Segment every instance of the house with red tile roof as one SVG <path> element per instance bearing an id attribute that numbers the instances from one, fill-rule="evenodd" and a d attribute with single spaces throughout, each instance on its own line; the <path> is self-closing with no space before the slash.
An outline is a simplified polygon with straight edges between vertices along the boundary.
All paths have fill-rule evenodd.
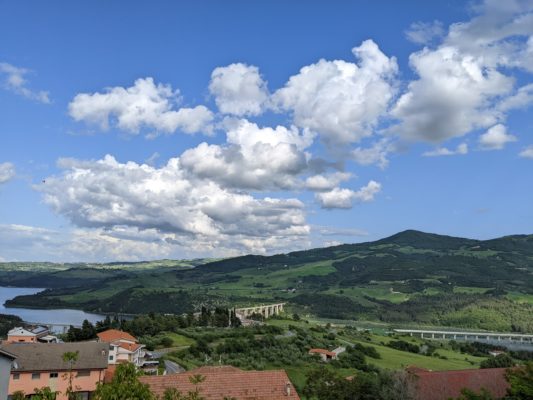
<path id="1" fill-rule="evenodd" d="M 145 346 L 138 343 L 137 339 L 129 333 L 120 330 L 112 329 L 107 330 L 97 334 L 98 340 L 100 342 L 109 343 L 110 348 L 109 353 L 109 359 L 108 361 L 110 366 L 122 363 L 130 362 L 139 368 L 144 367 L 145 357 Z"/>
<path id="2" fill-rule="evenodd" d="M 466 388 L 477 393 L 483 388 L 487 390 L 496 398 L 500 398 L 504 396 L 509 385 L 505 378 L 505 368 L 476 369 L 449 371 L 431 371 L 416 367 L 413 368 L 409 367 L 406 371 L 413 377 L 413 382 L 417 396 L 417 400 L 445 400 L 459 397 L 462 389 Z"/>
<path id="3" fill-rule="evenodd" d="M 322 361 L 326 362 L 337 359 L 339 354 L 340 354 L 346 350 L 344 347 L 339 347 L 331 351 L 325 349 L 315 348 L 310 349 L 308 353 L 312 355 L 317 353 L 320 357 Z"/>
<path id="4" fill-rule="evenodd" d="M 108 329 L 108 330 L 101 332 L 97 334 L 98 341 L 103 342 L 110 343 L 116 341 L 129 342 L 133 343 L 137 343 L 137 339 L 133 336 L 127 332 L 115 329 Z"/>
<path id="5" fill-rule="evenodd" d="M 260 371 L 246 371 L 230 366 L 221 366 L 219 367 L 203 367 L 182 373 L 162 376 L 142 376 L 138 378 L 141 382 L 149 385 L 152 392 L 157 396 L 163 396 L 166 389 L 173 388 L 184 394 L 195 391 L 198 387 L 200 395 L 207 400 L 220 400 L 226 397 L 238 400 L 299 400 L 300 398 L 284 370 Z M 205 379 L 200 383 L 196 384 L 192 382 L 197 375 L 201 375 Z"/>
<path id="6" fill-rule="evenodd" d="M 308 354 L 312 355 L 316 354 L 320 356 L 321 360 L 325 362 L 330 361 L 336 358 L 336 354 L 334 352 L 324 349 L 317 348 L 313 348 L 309 350 Z"/>

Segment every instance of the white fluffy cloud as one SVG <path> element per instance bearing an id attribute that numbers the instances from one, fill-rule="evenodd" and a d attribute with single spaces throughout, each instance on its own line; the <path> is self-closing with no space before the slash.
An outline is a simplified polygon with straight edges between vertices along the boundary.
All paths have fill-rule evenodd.
<path id="1" fill-rule="evenodd" d="M 0 184 L 5 183 L 13 178 L 16 174 L 14 165 L 12 163 L 8 162 L 3 162 L 5 163 L 0 163 Z"/>
<path id="2" fill-rule="evenodd" d="M 455 150 L 452 150 L 445 147 L 439 147 L 433 150 L 429 151 L 423 153 L 423 156 L 428 157 L 450 156 L 457 155 L 464 155 L 468 154 L 468 146 L 466 143 L 462 143 L 457 146 Z"/>
<path id="3" fill-rule="evenodd" d="M 396 59 L 387 57 L 372 40 L 367 40 L 352 50 L 359 64 L 338 60 L 331 61 L 321 60 L 315 64 L 303 67 L 298 74 L 291 77 L 284 87 L 274 93 L 273 102 L 276 106 L 293 114 L 295 124 L 303 128 L 307 128 L 317 132 L 325 143 L 331 146 L 356 142 L 365 137 L 370 136 L 379 119 L 385 112 L 395 92 L 394 79 L 398 70 Z"/>
<path id="4" fill-rule="evenodd" d="M 120 227 L 111 230 L 99 229 L 74 229 L 66 231 L 60 231 L 39 227 L 11 224 L 0 225 L 0 255 L 7 261 L 24 261 L 31 260 L 36 261 L 77 262 L 81 261 L 90 262 L 113 261 L 136 261 L 173 256 L 176 247 L 165 240 L 168 235 L 161 235 L 154 231 L 141 231 L 124 227 Z M 198 256 L 198 253 L 191 252 L 191 256 Z M 183 255 L 185 252 L 178 252 L 177 256 Z"/>
<path id="5" fill-rule="evenodd" d="M 525 148 L 519 153 L 519 156 L 525 158 L 533 159 L 533 146 L 529 146 Z"/>
<path id="6" fill-rule="evenodd" d="M 515 142 L 517 139 L 514 135 L 508 134 L 505 126 L 501 124 L 498 124 L 488 129 L 484 134 L 479 137 L 479 142 L 481 149 L 486 150 L 499 150 L 503 149 L 506 144 L 511 142 Z"/>
<path id="7" fill-rule="evenodd" d="M 350 189 L 342 188 L 335 188 L 329 192 L 317 193 L 315 195 L 316 199 L 322 208 L 329 209 L 337 208 L 344 209 L 348 209 L 353 207 L 354 203 L 365 202 L 369 202 L 374 200 L 375 195 L 381 191 L 381 184 L 371 180 L 367 185 L 361 188 L 357 192 Z"/>
<path id="8" fill-rule="evenodd" d="M 528 84 L 519 88 L 513 95 L 506 98 L 498 105 L 498 109 L 503 112 L 515 109 L 523 109 L 528 107 L 533 104 L 533 84 Z"/>
<path id="9" fill-rule="evenodd" d="M 210 145 L 205 143 L 184 152 L 180 159 L 182 167 L 189 173 L 200 178 L 213 180 L 225 187 L 260 190 L 281 189 L 290 189 L 298 186 L 298 176 L 308 168 L 307 160 L 308 156 L 304 150 L 313 142 L 313 135 L 305 131 L 301 133 L 295 126 L 289 129 L 282 126 L 261 128 L 255 124 L 244 120 L 228 123 L 227 140 L 226 145 Z"/>
<path id="10" fill-rule="evenodd" d="M 305 186 L 308 190 L 320 192 L 326 191 L 330 191 L 336 187 L 342 182 L 350 179 L 352 174 L 345 172 L 332 172 L 334 173 L 322 174 L 314 175 L 307 178 L 305 182 Z"/>
<path id="11" fill-rule="evenodd" d="M 402 122 L 392 130 L 406 139 L 439 142 L 455 137 L 463 136 L 476 128 L 490 126 L 498 122 L 499 116 L 493 108 L 491 100 L 511 92 L 513 85 L 513 79 L 504 75 L 494 68 L 483 64 L 482 60 L 461 52 L 454 47 L 444 46 L 435 50 L 425 49 L 410 56 L 410 64 L 421 79 L 409 83 L 407 92 L 402 95 L 391 113 Z"/>
<path id="12" fill-rule="evenodd" d="M 155 84 L 153 78 L 137 79 L 133 86 L 127 88 L 121 87 L 108 88 L 104 93 L 83 93 L 76 95 L 69 105 L 69 115 L 77 121 L 82 121 L 98 125 L 102 130 L 107 130 L 112 123 L 120 129 L 132 134 L 137 134 L 143 129 L 152 130 L 151 136 L 160 133 L 174 133 L 177 129 L 189 134 L 200 132 L 211 133 L 212 127 L 213 113 L 202 104 L 193 108 L 178 108 L 179 98 L 179 91 L 171 89 L 171 85 Z"/>
<path id="13" fill-rule="evenodd" d="M 25 78 L 31 71 L 27 69 L 14 66 L 8 63 L 0 62 L 0 77 L 4 75 L 3 85 L 6 89 L 29 99 L 48 104 L 50 104 L 49 93 L 45 91 L 34 91 L 28 88 L 28 80 Z"/>
<path id="14" fill-rule="evenodd" d="M 526 0 L 503 1 L 497 0 L 485 0 L 475 5 L 474 10 L 477 14 L 470 21 L 455 23 L 450 26 L 449 33 L 445 40 L 446 44 L 454 47 L 465 53 L 484 60 L 487 65 L 500 65 L 523 68 L 533 72 L 533 66 L 530 62 L 533 30 L 533 2 Z"/>
<path id="15" fill-rule="evenodd" d="M 248 65 L 241 63 L 236 63 L 223 67 L 218 67 L 212 72 L 211 79 L 209 86 L 210 93 L 214 96 L 218 109 L 225 114 L 232 114 L 237 116 L 254 115 L 258 115 L 263 111 L 265 103 L 268 101 L 269 95 L 266 82 L 262 78 L 257 67 Z"/>
<path id="16" fill-rule="evenodd" d="M 442 37 L 444 34 L 444 28 L 442 22 L 438 21 L 434 21 L 430 23 L 422 22 L 416 22 L 412 24 L 409 29 L 405 32 L 407 37 L 411 42 L 419 44 L 426 44 L 430 43 L 434 39 Z"/>
<path id="17" fill-rule="evenodd" d="M 515 79 L 511 76 L 509 68 L 519 68 L 532 72 L 533 40 L 533 3 L 529 1 L 509 1 L 487 0 L 474 7 L 476 14 L 470 21 L 452 24 L 447 35 L 437 48 L 426 48 L 410 56 L 410 65 L 420 78 L 409 84 L 408 89 L 400 98 L 391 113 L 401 122 L 390 130 L 409 140 L 419 140 L 438 143 L 454 137 L 459 137 L 481 128 L 488 128 L 504 121 L 508 110 L 524 106 L 532 102 L 529 84 L 515 92 Z"/>
<path id="18" fill-rule="evenodd" d="M 309 231 L 301 201 L 295 199 L 255 198 L 248 194 L 223 188 L 215 182 L 191 178 L 181 166 L 178 158 L 171 159 L 164 167 L 156 168 L 131 162 L 121 164 L 109 155 L 103 159 L 95 161 L 60 160 L 59 165 L 64 171 L 63 175 L 46 178 L 46 182 L 35 188 L 43 193 L 45 202 L 57 213 L 63 215 L 80 228 L 115 229 L 122 226 L 137 229 L 141 231 L 154 230 L 162 234 L 171 234 L 177 236 L 168 240 L 180 244 L 200 244 L 223 252 L 231 249 L 243 252 L 265 252 L 289 246 L 302 246 L 305 242 Z"/>
<path id="19" fill-rule="evenodd" d="M 382 139 L 375 143 L 369 147 L 358 147 L 354 148 L 351 152 L 351 158 L 356 162 L 361 165 L 370 165 L 375 164 L 383 169 L 388 166 L 389 161 L 387 157 L 388 153 L 393 150 L 393 146 L 388 139 Z"/>

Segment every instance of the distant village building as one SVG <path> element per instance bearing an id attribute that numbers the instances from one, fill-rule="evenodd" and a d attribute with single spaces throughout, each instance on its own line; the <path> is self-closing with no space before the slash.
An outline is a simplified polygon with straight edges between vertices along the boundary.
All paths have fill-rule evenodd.
<path id="1" fill-rule="evenodd" d="M 0 352 L 7 352 L 16 358 L 12 361 L 8 389 L 9 396 L 18 391 L 22 391 L 27 395 L 34 394 L 36 388 L 50 387 L 51 390 L 61 392 L 55 400 L 68 400 L 65 394 L 68 384 L 68 374 L 71 369 L 73 378 L 73 385 L 82 400 L 90 399 L 90 394 L 96 389 L 96 385 L 104 380 L 105 372 L 108 365 L 108 344 L 93 342 L 65 343 L 6 343 L 0 347 Z M 63 355 L 67 352 L 78 352 L 77 360 L 70 365 L 69 362 L 63 361 Z"/>
<path id="2" fill-rule="evenodd" d="M 144 345 L 138 343 L 138 341 L 135 337 L 128 333 L 120 330 L 110 329 L 97 334 L 98 340 L 100 342 L 109 344 L 109 353 L 108 362 L 110 366 L 116 365 L 117 364 L 130 362 L 139 368 L 147 367 L 149 366 L 153 367 L 153 363 L 145 361 L 146 352 Z"/>
<path id="3" fill-rule="evenodd" d="M 299 400 L 300 398 L 284 370 L 262 371 L 246 371 L 230 366 L 222 366 L 218 367 L 202 367 L 183 373 L 161 376 L 142 376 L 138 378 L 141 382 L 149 385 L 152 392 L 157 396 L 162 397 L 166 389 L 174 388 L 184 394 L 194 391 L 198 387 L 201 396 L 207 400 L 219 400 L 225 398 L 233 398 L 237 400 Z M 196 375 L 200 375 L 205 378 L 200 384 L 191 383 L 191 378 Z"/>
<path id="4" fill-rule="evenodd" d="M 325 349 L 315 348 L 309 350 L 308 354 L 318 354 L 320 357 L 322 361 L 327 362 L 337 359 L 339 354 L 343 353 L 346 349 L 343 347 L 339 347 L 331 351 Z"/>
<path id="5" fill-rule="evenodd" d="M 53 343 L 58 342 L 58 337 L 51 335 L 48 328 L 43 326 L 35 326 L 37 327 L 30 328 L 16 327 L 8 331 L 6 343 L 34 343 L 38 342 L 49 343 Z"/>
<path id="6" fill-rule="evenodd" d="M 466 388 L 477 393 L 483 388 L 489 391 L 494 398 L 501 398 L 505 396 L 507 389 L 509 385 L 505 378 L 505 368 L 474 369 L 449 371 L 432 371 L 416 367 L 408 367 L 407 372 L 411 375 L 415 390 L 417 400 L 445 400 L 460 397 L 462 389 Z"/>

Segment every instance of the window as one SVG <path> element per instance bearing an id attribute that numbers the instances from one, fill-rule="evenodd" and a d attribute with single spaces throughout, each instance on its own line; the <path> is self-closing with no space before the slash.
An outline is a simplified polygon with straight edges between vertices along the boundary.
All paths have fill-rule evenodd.
<path id="1" fill-rule="evenodd" d="M 19 380 L 20 378 L 20 374 L 18 373 L 14 373 L 13 376 L 13 380 Z"/>
<path id="2" fill-rule="evenodd" d="M 111 362 L 114 358 L 114 356 L 113 355 L 109 355 L 109 359 Z"/>
<path id="3" fill-rule="evenodd" d="M 36 380 L 40 379 L 40 375 L 42 374 L 39 373 L 32 373 L 32 380 Z"/>
<path id="4" fill-rule="evenodd" d="M 58 372 L 51 372 L 49 376 L 51 378 L 58 378 Z"/>
<path id="5" fill-rule="evenodd" d="M 77 377 L 85 377 L 90 376 L 90 372 L 92 371 L 89 370 L 81 370 L 77 372 Z"/>
<path id="6" fill-rule="evenodd" d="M 88 392 L 76 392 L 77 397 L 76 398 L 80 400 L 89 400 L 90 396 L 90 393 Z"/>

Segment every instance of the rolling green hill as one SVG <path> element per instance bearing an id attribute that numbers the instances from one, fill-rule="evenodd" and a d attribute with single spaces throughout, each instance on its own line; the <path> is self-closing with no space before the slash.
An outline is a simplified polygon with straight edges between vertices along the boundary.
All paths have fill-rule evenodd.
<path id="1" fill-rule="evenodd" d="M 315 249 L 271 256 L 251 255 L 186 266 L 180 263 L 142 268 L 88 266 L 42 272 L 3 270 L 0 265 L 0 284 L 23 286 L 47 285 L 51 289 L 37 295 L 20 297 L 9 304 L 21 306 L 77 307 L 93 311 L 124 312 L 156 312 L 181 313 L 207 305 L 245 305 L 278 301 L 287 301 L 294 311 L 324 318 L 375 320 L 398 325 L 415 324 L 438 325 L 499 330 L 533 331 L 533 235 L 518 235 L 483 241 L 432 234 L 409 230 L 378 241 Z"/>

